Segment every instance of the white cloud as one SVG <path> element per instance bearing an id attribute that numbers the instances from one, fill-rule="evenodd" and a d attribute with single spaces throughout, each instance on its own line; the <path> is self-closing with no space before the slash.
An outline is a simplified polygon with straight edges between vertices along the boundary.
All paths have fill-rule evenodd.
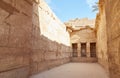
<path id="1" fill-rule="evenodd" d="M 90 8 L 92 8 L 93 4 L 94 6 L 97 1 L 98 0 L 96 0 L 86 0 L 86 1 Z"/>

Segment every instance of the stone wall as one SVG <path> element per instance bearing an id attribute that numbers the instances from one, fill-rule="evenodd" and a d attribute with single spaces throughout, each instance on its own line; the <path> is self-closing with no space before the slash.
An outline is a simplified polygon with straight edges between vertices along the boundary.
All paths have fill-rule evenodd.
<path id="1" fill-rule="evenodd" d="M 96 38 L 94 29 L 89 27 L 85 27 L 79 30 L 74 31 L 70 33 L 71 41 L 71 43 L 84 42 L 96 42 Z"/>
<path id="2" fill-rule="evenodd" d="M 120 0 L 114 0 L 116 1 L 112 0 L 106 0 L 105 2 L 106 16 L 107 33 L 108 40 L 107 44 L 108 42 L 108 49 L 109 61 L 109 65 L 110 77 L 113 78 L 120 78 L 120 21 L 119 23 L 120 19 Z"/>
<path id="3" fill-rule="evenodd" d="M 32 49 L 33 47 L 33 52 L 30 54 L 32 55 L 31 62 L 32 63 L 31 68 L 32 68 L 31 70 L 31 74 L 37 73 L 41 71 L 46 70 L 50 68 L 54 67 L 58 65 L 66 63 L 70 61 L 71 50 L 70 45 L 69 33 L 66 30 L 66 26 L 61 22 L 60 21 L 51 10 L 47 4 L 42 0 L 40 0 L 40 4 L 34 3 L 33 8 L 34 8 L 33 15 L 33 44 Z"/>
<path id="4" fill-rule="evenodd" d="M 97 13 L 96 22 L 96 29 L 97 43 L 97 53 L 98 61 L 107 71 L 108 73 L 108 60 L 107 45 L 107 33 L 106 22 L 105 7 L 101 2 L 100 5 L 99 11 L 100 11 L 98 15 Z"/>
<path id="5" fill-rule="evenodd" d="M 69 41 L 69 35 L 67 31 L 66 33 L 66 29 L 65 25 L 60 22 L 44 1 L 40 0 L 34 0 L 36 1 L 30 0 L 0 0 L 0 78 L 27 78 L 32 74 L 37 73 L 44 70 L 54 67 L 58 65 L 63 64 L 70 61 L 69 56 L 70 58 L 71 51 Z"/>
<path id="6" fill-rule="evenodd" d="M 97 16 L 97 20 L 98 20 L 96 24 L 98 27 L 96 28 L 98 29 L 97 32 L 98 51 L 99 63 L 105 67 L 107 71 L 109 71 L 110 78 L 119 78 L 120 76 L 120 33 L 119 29 L 120 31 L 120 26 L 119 22 L 120 18 L 120 0 L 115 0 L 117 1 L 111 0 L 100 0 L 99 3 L 100 10 L 100 14 Z"/>
<path id="7" fill-rule="evenodd" d="M 32 51 L 31 48 L 32 43 L 31 45 L 32 23 L 32 7 L 31 2 L 30 2 L 26 0 L 0 0 L 0 78 L 28 78 L 29 72 L 29 68 L 30 60 L 29 53 Z"/>

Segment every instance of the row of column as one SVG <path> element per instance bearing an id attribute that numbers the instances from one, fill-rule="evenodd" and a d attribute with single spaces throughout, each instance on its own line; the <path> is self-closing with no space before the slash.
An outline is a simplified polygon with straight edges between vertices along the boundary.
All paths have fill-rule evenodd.
<path id="1" fill-rule="evenodd" d="M 88 41 L 86 44 L 86 57 L 90 57 L 90 43 Z M 77 54 L 78 52 L 78 57 L 81 57 L 81 43 L 78 43 Z"/>

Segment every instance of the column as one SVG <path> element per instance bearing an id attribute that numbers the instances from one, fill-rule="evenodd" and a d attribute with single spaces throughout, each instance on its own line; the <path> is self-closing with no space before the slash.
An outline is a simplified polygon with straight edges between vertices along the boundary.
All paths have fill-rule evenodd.
<path id="1" fill-rule="evenodd" d="M 77 53 L 78 51 L 78 57 L 82 56 L 81 55 L 80 51 L 81 49 L 81 45 L 82 44 L 78 43 L 78 48 Z"/>
<path id="2" fill-rule="evenodd" d="M 86 52 L 87 57 L 90 57 L 90 42 L 87 42 L 87 54 Z"/>

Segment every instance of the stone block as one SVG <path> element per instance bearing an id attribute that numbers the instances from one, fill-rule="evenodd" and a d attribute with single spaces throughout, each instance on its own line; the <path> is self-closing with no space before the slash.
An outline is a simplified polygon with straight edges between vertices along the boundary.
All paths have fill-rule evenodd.
<path id="1" fill-rule="evenodd" d="M 31 43 L 32 39 L 31 41 L 32 37 L 31 39 L 32 29 L 32 22 L 31 24 L 32 20 L 31 19 L 27 17 L 22 14 L 16 14 L 12 15 L 5 21 L 11 25 L 10 32 L 9 42 L 8 46 L 15 47 L 24 47 L 31 48 L 32 42 Z"/>
<path id="2" fill-rule="evenodd" d="M 10 26 L 5 23 L 1 23 L 0 26 L 0 46 L 7 46 L 8 44 L 9 38 Z"/>
<path id="3" fill-rule="evenodd" d="M 4 71 L 9 70 L 16 68 L 19 68 L 20 67 L 29 65 L 29 61 L 30 57 L 29 56 L 29 49 L 23 49 L 25 48 L 22 49 L 18 48 L 20 49 L 10 48 L 0 47 L 0 60 L 1 58 L 0 63 L 0 71 Z"/>
<path id="4" fill-rule="evenodd" d="M 32 11 L 33 13 L 32 9 L 33 11 L 32 5 L 27 2 L 28 1 L 22 0 L 17 0 L 15 4 L 16 4 L 15 7 L 17 9 L 22 13 L 27 16 L 32 17 Z"/>
<path id="5" fill-rule="evenodd" d="M 4 10 L 0 8 L 0 24 L 3 24 L 4 21 L 9 14 L 9 13 Z"/>
<path id="6" fill-rule="evenodd" d="M 38 62 L 45 61 L 45 52 L 39 49 L 37 49 L 33 50 L 33 52 L 31 54 L 31 56 L 32 60 L 30 61 L 34 62 Z"/>
<path id="7" fill-rule="evenodd" d="M 3 0 L 4 2 L 9 4 L 10 5 L 14 6 L 15 5 L 15 1 L 17 0 Z"/>
<path id="8" fill-rule="evenodd" d="M 52 60 L 56 59 L 56 52 L 45 52 L 45 60 Z"/>
<path id="9" fill-rule="evenodd" d="M 33 21 L 32 19 L 33 25 L 34 25 L 39 27 L 40 29 L 40 24 L 39 20 L 40 22 L 39 16 L 33 13 L 33 17 L 32 15 Z"/>
<path id="10" fill-rule="evenodd" d="M 33 6 L 33 12 L 34 14 L 39 16 L 39 13 L 41 9 L 40 8 L 38 4 L 34 3 Z"/>
<path id="11" fill-rule="evenodd" d="M 16 69 L 5 72 L 0 73 L 0 78 L 28 78 L 29 76 L 29 67 L 25 67 L 17 69 Z"/>
<path id="12" fill-rule="evenodd" d="M 48 69 L 48 66 L 46 61 L 42 62 L 39 62 L 38 65 L 38 71 L 36 72 L 41 72 Z"/>
<path id="13" fill-rule="evenodd" d="M 30 75 L 32 75 L 38 73 L 38 63 L 36 62 L 32 62 L 30 65 Z"/>

